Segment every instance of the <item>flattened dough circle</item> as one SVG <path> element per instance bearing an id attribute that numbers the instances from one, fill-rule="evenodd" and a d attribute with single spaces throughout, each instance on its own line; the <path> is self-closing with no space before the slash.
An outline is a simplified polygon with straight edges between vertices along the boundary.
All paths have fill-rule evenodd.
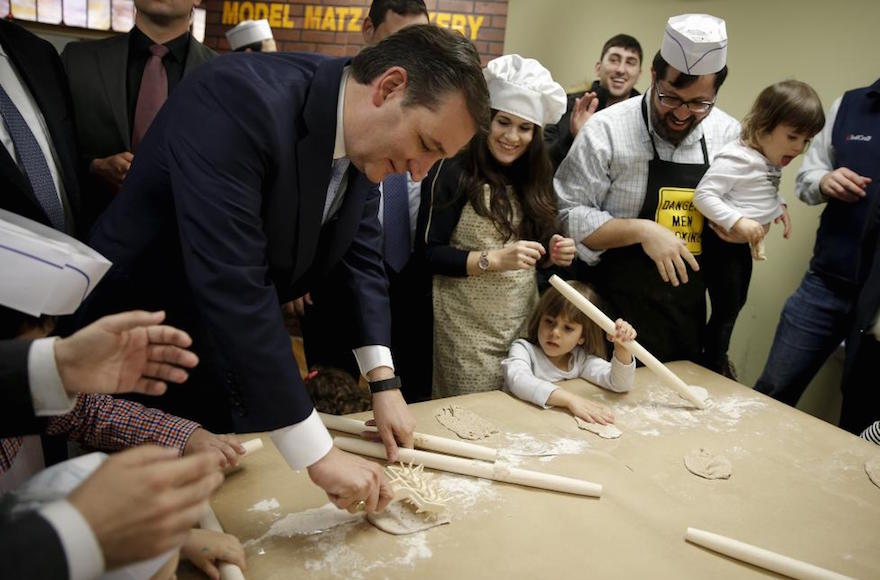
<path id="1" fill-rule="evenodd" d="M 684 463 L 688 471 L 700 477 L 708 479 L 729 479 L 732 474 L 732 463 L 725 457 L 714 454 L 708 450 L 701 448 L 684 455 Z"/>

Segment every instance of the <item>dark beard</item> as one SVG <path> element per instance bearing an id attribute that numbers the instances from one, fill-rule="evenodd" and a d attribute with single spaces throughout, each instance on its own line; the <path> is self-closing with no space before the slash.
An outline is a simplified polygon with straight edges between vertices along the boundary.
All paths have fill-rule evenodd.
<path id="1" fill-rule="evenodd" d="M 691 133 L 698 123 L 696 118 L 692 115 L 689 120 L 689 124 L 682 131 L 671 131 L 665 121 L 665 117 L 661 117 L 653 103 L 650 108 L 653 131 L 666 141 L 677 147 L 690 133 Z M 671 115 L 674 111 L 670 111 L 665 115 Z"/>

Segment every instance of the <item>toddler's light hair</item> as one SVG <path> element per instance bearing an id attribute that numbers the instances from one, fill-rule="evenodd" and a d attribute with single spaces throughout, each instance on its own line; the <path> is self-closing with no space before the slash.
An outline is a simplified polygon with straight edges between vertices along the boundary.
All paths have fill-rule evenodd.
<path id="1" fill-rule="evenodd" d="M 742 138 L 750 146 L 757 147 L 758 137 L 770 133 L 780 124 L 788 125 L 811 138 L 821 130 L 826 122 L 821 101 L 814 89 L 806 83 L 794 80 L 786 80 L 766 87 L 758 96 L 742 123 Z"/>

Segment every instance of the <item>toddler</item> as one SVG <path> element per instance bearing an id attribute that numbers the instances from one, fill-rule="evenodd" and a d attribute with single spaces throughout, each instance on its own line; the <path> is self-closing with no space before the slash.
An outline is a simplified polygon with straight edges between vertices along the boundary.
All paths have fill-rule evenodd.
<path id="1" fill-rule="evenodd" d="M 502 362 L 505 389 L 519 398 L 543 407 L 564 407 L 581 420 L 603 424 L 613 423 L 614 417 L 607 407 L 590 401 L 558 387 L 555 382 L 580 377 L 614 392 L 626 392 L 631 388 L 635 369 L 635 360 L 623 344 L 636 338 L 636 331 L 626 322 L 618 318 L 614 335 L 607 335 L 607 339 L 615 344 L 611 363 L 603 358 L 606 348 L 602 330 L 555 289 L 551 287 L 545 291 L 532 312 L 528 324 L 528 339 L 516 339 L 510 347 L 508 358 Z M 592 302 L 598 302 L 594 291 L 583 283 L 574 281 L 568 283 Z"/>
<path id="2" fill-rule="evenodd" d="M 728 367 L 727 352 L 735 321 L 746 300 L 753 260 L 765 260 L 763 240 L 772 222 L 784 222 L 784 237 L 788 238 L 791 226 L 785 204 L 778 191 L 782 169 L 803 152 L 812 137 L 822 129 L 825 119 L 821 102 L 815 91 L 804 82 L 788 80 L 768 86 L 760 93 L 743 122 L 741 138 L 722 147 L 696 189 L 694 203 L 701 213 L 719 229 L 744 239 L 750 243 L 751 254 L 738 244 L 722 243 L 705 244 L 701 266 L 711 303 L 712 316 L 707 326 L 704 341 L 703 365 L 721 373 Z"/>

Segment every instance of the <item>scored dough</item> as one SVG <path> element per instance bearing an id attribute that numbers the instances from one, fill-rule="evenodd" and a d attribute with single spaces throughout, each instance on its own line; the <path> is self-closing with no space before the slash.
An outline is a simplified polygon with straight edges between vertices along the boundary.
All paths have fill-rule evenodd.
<path id="1" fill-rule="evenodd" d="M 696 475 L 708 479 L 729 479 L 732 474 L 732 463 L 725 457 L 714 454 L 708 450 L 700 448 L 684 456 L 684 462 L 687 470 Z"/>
<path id="2" fill-rule="evenodd" d="M 499 432 L 498 428 L 485 419 L 474 413 L 455 404 L 440 408 L 434 417 L 448 429 L 455 433 L 461 438 L 471 440 L 475 440 L 487 438 Z"/>
<path id="3" fill-rule="evenodd" d="M 880 488 L 880 456 L 877 456 L 865 462 L 865 470 L 869 478 L 876 487 Z"/>
<path id="4" fill-rule="evenodd" d="M 579 428 L 593 433 L 602 438 L 609 439 L 619 438 L 622 434 L 622 432 L 619 428 L 612 424 L 603 425 L 598 423 L 586 422 L 578 417 L 574 417 L 576 423 Z"/>
<path id="5" fill-rule="evenodd" d="M 445 524 L 450 523 L 450 518 L 448 514 L 433 514 L 429 512 L 417 513 L 408 501 L 398 501 L 390 504 L 382 513 L 371 513 L 367 515 L 367 520 L 377 528 L 390 534 L 399 535 L 411 534 Z"/>

